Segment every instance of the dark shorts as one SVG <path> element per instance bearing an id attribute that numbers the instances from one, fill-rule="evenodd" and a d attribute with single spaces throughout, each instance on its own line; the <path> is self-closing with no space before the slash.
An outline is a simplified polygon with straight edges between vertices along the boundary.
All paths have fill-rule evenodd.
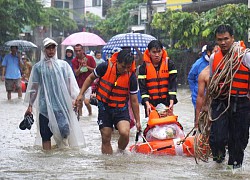
<path id="1" fill-rule="evenodd" d="M 119 121 L 124 120 L 130 122 L 130 120 L 129 111 L 127 106 L 123 108 L 113 108 L 106 106 L 101 103 L 102 104 L 101 106 L 99 102 L 98 105 L 98 120 L 97 122 L 99 126 L 99 130 L 105 127 L 109 127 L 111 128 L 115 127 L 117 130 L 117 127 L 116 127 Z"/>
<path id="2" fill-rule="evenodd" d="M 45 141 L 50 141 L 51 138 L 53 134 L 50 130 L 49 126 L 48 128 L 49 119 L 41 114 L 39 114 L 39 118 L 40 132 L 42 139 L 43 143 Z"/>
<path id="3" fill-rule="evenodd" d="M 6 91 L 12 91 L 17 90 L 21 88 L 21 79 L 20 78 L 18 79 L 5 79 L 5 83 Z"/>

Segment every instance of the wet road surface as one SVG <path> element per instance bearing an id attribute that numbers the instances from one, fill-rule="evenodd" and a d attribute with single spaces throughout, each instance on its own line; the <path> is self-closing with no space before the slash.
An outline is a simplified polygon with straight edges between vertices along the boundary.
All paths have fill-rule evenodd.
<path id="1" fill-rule="evenodd" d="M 50 152 L 45 152 L 38 148 L 33 146 L 36 135 L 36 125 L 32 126 L 31 130 L 26 130 L 22 131 L 18 127 L 23 118 L 24 113 L 27 107 L 24 105 L 22 100 L 17 99 L 17 94 L 13 92 L 11 101 L 7 101 L 4 83 L 0 81 L 0 120 L 1 124 L 0 129 L 0 179 L 105 179 L 110 180 L 125 179 L 132 179 L 160 179 L 164 180 L 173 179 L 221 179 L 225 180 L 230 179 L 248 179 L 250 176 L 250 148 L 248 144 L 245 154 L 243 171 L 235 173 L 229 170 L 225 170 L 226 162 L 221 165 L 217 165 L 211 160 L 207 163 L 201 162 L 197 165 L 193 157 L 169 156 L 161 156 L 145 155 L 127 152 L 124 154 L 102 155 L 100 149 L 101 141 L 98 127 L 96 122 L 97 116 L 97 108 L 93 106 L 93 115 L 90 117 L 84 113 L 80 120 L 80 125 L 84 133 L 87 147 L 79 150 L 66 149 L 62 150 L 54 149 Z M 193 108 L 191 102 L 189 90 L 178 90 L 178 95 L 179 103 L 175 106 L 174 113 L 179 116 L 179 121 L 183 126 L 186 134 L 193 128 Z M 117 146 L 118 133 L 113 134 L 112 144 L 115 151 Z M 134 144 L 135 128 L 131 130 L 129 146 Z M 141 105 L 141 118 L 144 112 Z"/>

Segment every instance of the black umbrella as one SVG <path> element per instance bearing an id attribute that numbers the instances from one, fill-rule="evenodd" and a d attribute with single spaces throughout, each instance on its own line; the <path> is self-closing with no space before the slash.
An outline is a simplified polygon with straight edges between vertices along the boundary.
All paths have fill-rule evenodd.
<path id="1" fill-rule="evenodd" d="M 13 40 L 5 42 L 3 46 L 3 50 L 10 50 L 10 47 L 13 46 L 17 46 L 19 50 L 24 51 L 28 51 L 33 48 L 37 48 L 37 46 L 33 43 L 29 41 L 23 40 Z"/>

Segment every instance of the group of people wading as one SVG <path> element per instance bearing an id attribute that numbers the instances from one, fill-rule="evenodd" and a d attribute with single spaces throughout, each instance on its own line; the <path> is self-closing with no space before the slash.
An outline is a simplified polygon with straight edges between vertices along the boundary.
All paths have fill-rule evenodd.
<path id="1" fill-rule="evenodd" d="M 114 53 L 108 61 L 102 63 L 92 70 L 89 75 L 80 87 L 80 91 L 73 72 L 70 66 L 67 62 L 59 60 L 56 53 L 57 43 L 51 39 L 46 38 L 43 43 L 43 55 L 40 61 L 34 65 L 29 81 L 27 91 L 25 97 L 25 102 L 29 104 L 26 114 L 32 113 L 32 107 L 37 108 L 38 128 L 42 139 L 43 149 L 47 150 L 51 149 L 51 137 L 53 136 L 58 146 L 84 146 L 85 142 L 73 109 L 72 102 L 77 106 L 82 107 L 83 95 L 98 77 L 99 80 L 96 91 L 96 97 L 98 101 L 98 124 L 102 139 L 102 143 L 101 150 L 103 154 L 112 154 L 111 138 L 113 127 L 117 129 L 119 133 L 118 146 L 118 151 L 123 152 L 126 148 L 129 142 L 130 126 L 130 119 L 128 105 L 130 101 L 134 117 L 137 131 L 141 130 L 139 106 L 137 94 L 138 90 L 138 83 L 143 105 L 145 108 L 145 116 L 149 116 L 154 107 L 162 103 L 166 108 L 170 116 L 174 114 L 174 106 L 177 102 L 177 70 L 173 62 L 168 56 L 167 52 L 160 41 L 154 40 L 149 43 L 147 49 L 144 53 L 143 62 L 139 69 L 138 79 L 135 73 L 136 68 L 133 55 L 128 49 L 124 49 L 119 52 Z M 206 109 L 199 106 L 200 112 L 206 110 L 209 114 L 209 123 L 211 127 L 209 142 L 211 148 L 214 162 L 220 163 L 225 159 L 227 145 L 229 156 L 228 165 L 232 165 L 234 169 L 242 166 L 243 161 L 244 151 L 248 143 L 249 133 L 250 105 L 248 96 L 249 92 L 249 79 L 250 57 L 249 50 L 241 43 L 235 42 L 233 31 L 229 25 L 220 25 L 215 32 L 216 42 L 219 47 L 217 51 L 210 56 L 208 69 L 199 82 L 206 82 L 198 92 L 203 91 L 197 95 L 203 97 L 195 104 L 202 102 L 203 106 L 206 102 L 211 102 Z M 199 120 L 199 111 L 194 125 L 198 128 Z M 204 102 L 205 93 L 209 100 Z M 89 114 L 93 113 L 89 110 Z"/>

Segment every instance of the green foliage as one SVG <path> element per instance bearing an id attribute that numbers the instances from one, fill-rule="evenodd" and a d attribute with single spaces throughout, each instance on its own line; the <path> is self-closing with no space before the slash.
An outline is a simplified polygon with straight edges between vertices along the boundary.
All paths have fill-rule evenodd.
<path id="1" fill-rule="evenodd" d="M 221 24 L 227 24 L 231 25 L 235 32 L 235 36 L 236 40 L 243 40 L 247 43 L 247 34 L 248 28 L 250 24 L 250 14 L 247 5 L 241 4 L 228 4 L 223 6 L 212 9 L 206 12 L 200 14 L 183 12 L 177 11 L 171 11 L 169 10 L 163 13 L 154 14 L 152 25 L 154 29 L 163 31 L 161 32 L 166 35 L 165 38 L 169 38 L 172 43 L 176 49 L 168 49 L 168 53 L 171 59 L 174 60 L 176 66 L 178 70 L 178 77 L 182 77 L 178 81 L 178 83 L 183 84 L 187 84 L 187 76 L 191 66 L 197 58 L 197 54 L 191 51 L 183 50 L 179 49 L 185 49 L 190 47 L 201 48 L 202 42 L 211 41 L 215 39 L 214 30 Z M 164 38 L 162 41 L 166 41 Z"/>
<path id="2" fill-rule="evenodd" d="M 199 27 L 197 23 L 198 15 L 197 13 L 189 13 L 180 11 L 176 11 L 168 10 L 166 12 L 162 13 L 158 13 L 154 14 L 153 20 L 151 24 L 153 28 L 168 31 L 169 37 L 170 38 L 175 42 L 174 45 L 175 48 L 188 47 L 189 47 L 193 46 L 197 36 L 199 32 Z"/>
<path id="3" fill-rule="evenodd" d="M 221 6 L 200 14 L 194 13 L 190 13 L 179 11 L 174 11 L 168 10 L 163 13 L 155 13 L 152 22 L 152 27 L 156 29 L 161 30 L 166 34 L 169 34 L 168 38 L 172 40 L 172 44 L 176 48 L 183 48 L 196 47 L 203 41 L 210 41 L 214 40 L 214 32 L 218 25 L 223 24 L 230 24 L 235 31 L 235 36 L 237 39 L 247 41 L 247 33 L 250 22 L 250 14 L 246 4 L 227 4 L 227 5 Z"/>
<path id="4" fill-rule="evenodd" d="M 68 10 L 63 9 L 59 9 L 52 7 L 48 8 L 43 8 L 41 12 L 40 11 L 42 19 L 41 24 L 38 25 L 50 26 L 50 24 L 52 24 L 54 28 L 58 29 L 62 29 L 62 28 L 66 31 L 70 30 L 74 30 L 77 29 L 77 25 L 75 21 L 70 18 L 69 15 L 70 11 Z"/>
<path id="5" fill-rule="evenodd" d="M 40 15 L 39 12 L 40 12 L 42 8 L 41 4 L 33 0 L 1 0 L 0 3 L 0 16 L 1 20 L 0 29 L 1 29 L 0 34 L 0 42 L 1 44 L 8 40 L 12 39 L 17 38 L 22 29 L 25 25 L 29 25 L 33 27 L 37 24 L 36 23 L 41 21 Z"/>
<path id="6" fill-rule="evenodd" d="M 121 33 L 125 33 L 128 31 L 128 27 L 130 26 L 132 21 L 133 21 L 132 17 L 130 17 L 130 12 L 128 12 L 132 9 L 134 9 L 139 6 L 137 5 L 140 3 L 147 2 L 144 0 L 128 0 L 124 1 L 120 0 L 116 0 L 113 7 L 109 9 L 107 15 L 106 14 L 106 19 L 102 21 L 95 26 L 95 28 L 101 32 L 104 37 L 110 38 L 115 35 Z"/>
<path id="7" fill-rule="evenodd" d="M 101 18 L 99 16 L 92 13 L 87 13 L 86 16 L 87 21 L 91 22 L 95 22 L 96 23 L 101 21 Z"/>
<path id="8" fill-rule="evenodd" d="M 202 37 L 208 38 L 209 39 L 213 39 L 214 37 L 214 32 L 218 25 L 223 24 L 228 24 L 233 28 L 235 32 L 235 36 L 237 39 L 246 41 L 247 34 L 248 28 L 250 24 L 250 14 L 247 5 L 243 4 L 230 4 L 219 7 L 210 10 L 205 13 L 202 13 L 199 20 L 201 29 L 202 29 Z"/>
<path id="9" fill-rule="evenodd" d="M 35 0 L 0 0 L 0 18 L 2 23 L 0 23 L 0 45 L 7 41 L 13 39 L 18 39 L 19 35 L 22 31 L 20 30 L 26 25 L 30 26 L 33 28 L 39 25 L 49 26 L 51 22 L 54 27 L 60 28 L 64 28 L 64 30 L 70 30 L 78 28 L 76 24 L 72 19 L 69 18 L 69 11 L 59 9 L 51 8 L 44 8 L 40 3 Z"/>
<path id="10" fill-rule="evenodd" d="M 103 20 L 99 17 L 99 16 L 92 13 L 87 13 L 84 17 L 84 14 L 81 15 L 80 18 L 82 20 L 79 24 L 78 22 L 78 25 L 86 28 L 86 31 L 90 31 L 87 29 L 91 29 L 91 31 L 94 30 L 96 30 L 95 26 Z"/>

